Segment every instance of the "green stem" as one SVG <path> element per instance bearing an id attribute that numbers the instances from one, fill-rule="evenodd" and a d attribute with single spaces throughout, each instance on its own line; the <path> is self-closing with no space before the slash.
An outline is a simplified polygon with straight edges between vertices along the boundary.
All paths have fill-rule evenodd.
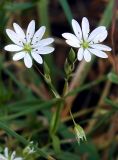
<path id="1" fill-rule="evenodd" d="M 52 91 L 56 98 L 61 98 L 59 94 L 52 83 L 49 84 L 49 85 Z"/>
<path id="2" fill-rule="evenodd" d="M 70 111 L 70 115 L 75 126 L 76 126 L 76 123 L 72 114 L 71 109 Z"/>
<path id="3" fill-rule="evenodd" d="M 57 106 L 56 111 L 53 116 L 52 121 L 51 125 L 52 124 L 50 131 L 50 134 L 51 136 L 55 134 L 57 131 L 59 125 L 61 110 L 62 110 L 63 102 L 60 102 Z"/>

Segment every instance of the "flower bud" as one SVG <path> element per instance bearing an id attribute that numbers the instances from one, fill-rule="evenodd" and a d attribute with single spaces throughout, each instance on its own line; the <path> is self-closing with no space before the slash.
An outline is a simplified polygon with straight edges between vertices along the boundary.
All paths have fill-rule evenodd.
<path id="1" fill-rule="evenodd" d="M 75 54 L 74 50 L 71 48 L 69 54 L 69 61 L 72 63 L 74 63 L 76 57 Z"/>
<path id="2" fill-rule="evenodd" d="M 80 141 L 81 139 L 86 141 L 86 137 L 85 133 L 83 129 L 80 125 L 76 124 L 75 125 L 74 129 L 78 143 L 80 143 Z"/>
<path id="3" fill-rule="evenodd" d="M 67 58 L 64 65 L 64 70 L 67 76 L 69 73 L 69 64 Z"/>

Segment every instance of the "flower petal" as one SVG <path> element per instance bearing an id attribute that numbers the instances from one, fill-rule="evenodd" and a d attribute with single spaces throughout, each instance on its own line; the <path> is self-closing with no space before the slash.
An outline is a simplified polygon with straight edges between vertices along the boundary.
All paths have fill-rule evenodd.
<path id="1" fill-rule="evenodd" d="M 19 157 L 18 157 L 13 160 L 23 160 L 23 158 Z"/>
<path id="2" fill-rule="evenodd" d="M 16 61 L 20 60 L 20 59 L 24 58 L 26 53 L 24 52 L 20 52 L 16 53 L 13 57 L 13 60 Z"/>
<path id="3" fill-rule="evenodd" d="M 16 23 L 13 23 L 13 26 L 16 33 L 20 38 L 23 42 L 24 43 L 26 43 L 26 37 L 24 32 L 20 26 Z"/>
<path id="4" fill-rule="evenodd" d="M 54 42 L 54 39 L 52 38 L 47 38 L 42 40 L 41 40 L 37 43 L 34 45 L 32 46 L 35 47 L 42 46 L 40 47 L 46 46 Z"/>
<path id="5" fill-rule="evenodd" d="M 23 47 L 17 46 L 19 45 L 10 44 L 4 47 L 6 48 L 3 48 L 7 51 L 11 51 L 16 52 L 14 51 L 19 51 L 23 50 Z"/>
<path id="6" fill-rule="evenodd" d="M 9 29 L 6 29 L 6 32 L 10 39 L 16 44 L 20 46 L 24 46 L 23 45 L 22 41 L 17 34 L 13 31 Z"/>
<path id="7" fill-rule="evenodd" d="M 44 63 L 43 62 L 43 59 L 42 58 L 38 53 L 34 52 L 31 53 L 31 54 L 35 61 L 39 63 L 40 64 Z"/>
<path id="8" fill-rule="evenodd" d="M 70 40 L 66 40 L 66 43 L 71 46 L 77 48 L 81 47 L 80 46 L 79 42 L 78 44 Z"/>
<path id="9" fill-rule="evenodd" d="M 32 39 L 34 35 L 35 29 L 35 21 L 33 19 L 29 24 L 27 29 L 26 34 L 27 43 L 31 42 Z"/>
<path id="10" fill-rule="evenodd" d="M 86 49 L 84 51 L 84 58 L 86 62 L 90 62 L 91 60 L 91 56 L 90 52 Z"/>
<path id="11" fill-rule="evenodd" d="M 79 24 L 76 20 L 75 21 L 73 18 L 72 23 L 73 30 L 76 36 L 81 40 L 82 36 L 82 31 Z"/>
<path id="12" fill-rule="evenodd" d="M 93 44 L 89 46 L 93 48 L 94 48 L 94 49 L 106 51 L 111 51 L 112 49 L 108 46 L 101 44 Z"/>
<path id="13" fill-rule="evenodd" d="M 101 33 L 105 33 L 104 32 L 106 29 L 106 27 L 102 26 L 100 26 L 98 27 L 91 32 L 88 38 L 88 41 L 92 41 L 95 37 Z"/>
<path id="14" fill-rule="evenodd" d="M 11 155 L 11 160 L 14 160 L 16 153 L 14 150 L 13 153 Z"/>
<path id="15" fill-rule="evenodd" d="M 105 30 L 105 31 L 98 34 L 93 40 L 94 44 L 95 43 L 103 42 L 106 38 L 108 34 L 107 30 Z"/>
<path id="16" fill-rule="evenodd" d="M 82 60 L 84 55 L 84 51 L 83 48 L 80 48 L 78 51 L 77 55 L 77 59 L 80 61 Z"/>
<path id="17" fill-rule="evenodd" d="M 5 157 L 8 158 L 8 147 L 5 147 L 4 152 Z"/>
<path id="18" fill-rule="evenodd" d="M 39 54 L 48 54 L 54 51 L 54 48 L 53 47 L 45 46 L 47 47 L 42 47 L 41 49 L 41 47 L 34 49 L 33 48 L 33 52 L 35 52 Z"/>
<path id="19" fill-rule="evenodd" d="M 85 16 L 82 20 L 82 31 L 84 40 L 85 40 L 89 37 L 88 36 L 90 30 L 89 26 L 89 22 L 87 18 Z"/>
<path id="20" fill-rule="evenodd" d="M 0 160 L 6 160 L 6 159 L 1 153 L 0 156 Z"/>
<path id="21" fill-rule="evenodd" d="M 36 32 L 33 37 L 32 42 L 31 44 L 35 45 L 40 39 L 41 41 L 41 39 L 43 36 L 45 32 L 46 28 L 47 27 L 43 26 L 39 28 Z"/>
<path id="22" fill-rule="evenodd" d="M 62 35 L 65 39 L 75 42 L 73 43 L 77 43 L 77 44 L 81 42 L 79 40 L 74 34 L 68 33 L 63 33 Z"/>
<path id="23" fill-rule="evenodd" d="M 95 55 L 101 58 L 108 58 L 108 56 L 105 52 L 95 49 L 89 49 L 90 52 Z"/>
<path id="24" fill-rule="evenodd" d="M 25 65 L 27 68 L 31 68 L 32 66 L 32 58 L 31 57 L 27 52 L 24 58 L 24 61 Z"/>

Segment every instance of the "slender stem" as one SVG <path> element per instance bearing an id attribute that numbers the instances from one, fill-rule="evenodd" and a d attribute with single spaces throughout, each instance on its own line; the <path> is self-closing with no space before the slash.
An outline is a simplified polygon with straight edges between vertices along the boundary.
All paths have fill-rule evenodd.
<path id="1" fill-rule="evenodd" d="M 61 111 L 63 106 L 63 102 L 59 102 L 61 103 L 58 103 L 55 114 L 53 115 L 54 117 L 55 118 L 51 120 L 55 121 L 53 123 L 53 125 L 50 132 L 52 132 L 49 134 L 53 135 L 57 132 L 59 124 Z"/>
<path id="2" fill-rule="evenodd" d="M 49 84 L 49 85 L 52 91 L 56 98 L 61 98 L 59 94 L 52 83 Z"/>
<path id="3" fill-rule="evenodd" d="M 95 110 L 95 108 L 91 108 L 87 109 L 83 109 L 83 110 L 76 113 L 73 113 L 73 118 L 77 118 L 87 114 Z M 72 119 L 71 116 L 67 116 L 69 117 L 65 117 L 62 119 L 62 123 L 63 121 L 64 123 L 71 120 Z"/>
<path id="4" fill-rule="evenodd" d="M 44 79 L 44 76 L 42 72 L 40 71 L 36 64 L 34 64 L 34 65 L 37 70 L 41 75 Z"/>
<path id="5" fill-rule="evenodd" d="M 76 126 L 76 123 L 72 114 L 71 109 L 68 111 L 70 111 L 70 115 L 75 126 Z"/>
<path id="6" fill-rule="evenodd" d="M 56 98 L 60 98 L 60 96 L 57 91 L 53 84 L 52 83 L 48 83 L 46 82 L 49 86 L 51 89 L 51 90 L 55 96 Z M 40 73 L 44 80 L 45 80 L 45 76 L 43 74 L 39 69 L 37 66 L 38 65 L 34 65 L 38 72 Z"/>

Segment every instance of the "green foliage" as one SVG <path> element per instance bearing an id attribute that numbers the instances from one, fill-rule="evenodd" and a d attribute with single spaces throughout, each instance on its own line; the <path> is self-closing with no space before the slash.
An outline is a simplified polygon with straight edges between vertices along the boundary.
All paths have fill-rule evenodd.
<path id="1" fill-rule="evenodd" d="M 59 0 L 60 4 L 62 7 L 65 13 L 65 15 L 69 23 L 71 24 L 71 21 L 73 18 L 71 10 L 67 0 Z"/>
<path id="2" fill-rule="evenodd" d="M 118 75 L 116 75 L 116 74 L 111 72 L 111 73 L 108 74 L 108 78 L 112 83 L 117 84 L 118 84 Z"/>
<path id="3" fill-rule="evenodd" d="M 70 91 L 68 87 L 69 85 L 68 80 L 72 79 L 76 58 L 75 51 L 71 49 L 67 57 L 65 64 L 65 72 L 66 74 L 65 83 L 61 96 L 54 85 L 58 83 L 57 76 L 59 74 L 64 78 L 63 70 L 57 69 L 52 56 L 46 56 L 45 60 L 44 67 L 36 66 L 43 70 L 45 78 L 50 78 L 49 83 L 45 83 L 43 78 L 35 67 L 30 70 L 26 70 L 20 62 L 18 65 L 12 63 L 11 56 L 2 49 L 0 55 L 0 130 L 1 137 L 0 141 L 0 145 L 3 149 L 6 146 L 18 150 L 21 155 L 23 150 L 33 139 L 35 145 L 34 146 L 36 150 L 36 157 L 52 160 L 56 159 L 63 160 L 81 160 L 87 154 L 87 160 L 98 160 L 102 159 L 99 150 L 92 140 L 94 134 L 96 135 L 100 133 L 108 127 L 110 119 L 118 110 L 118 103 L 111 98 L 104 98 L 105 105 L 112 108 L 103 115 L 93 117 L 93 119 L 88 114 L 89 106 L 88 108 L 88 103 L 81 102 L 87 107 L 87 111 L 81 116 L 76 117 L 79 124 L 86 125 L 95 118 L 97 122 L 87 137 L 88 141 L 83 143 L 83 142 L 78 145 L 73 128 L 73 124 L 69 117 L 64 117 L 61 115 L 62 110 L 65 106 L 65 99 L 86 91 L 91 91 L 92 87 L 96 87 L 96 91 L 98 91 L 99 86 L 107 83 L 107 80 L 116 85 L 118 84 L 118 75 L 112 72 L 109 73 L 97 78 L 93 81 L 89 82 L 87 81 L 89 78 L 88 73 L 94 73 L 90 71 L 92 66 L 95 61 L 95 56 L 90 63 L 85 64 L 82 74 L 78 82 L 79 86 L 75 89 Z M 0 15 L 1 19 L 0 24 L 1 48 L 3 48 L 7 41 L 5 34 L 5 30 L 7 27 L 11 28 L 12 21 L 16 18 L 24 27 L 25 16 L 29 15 L 28 19 L 30 19 L 30 15 L 39 22 L 38 26 L 45 25 L 47 29 L 45 37 L 50 36 L 52 32 L 51 28 L 50 9 L 49 11 L 50 0 L 33 0 L 25 2 L 25 0 L 19 3 L 11 0 L 0 1 Z M 113 0 L 110 0 L 98 25 L 104 25 L 109 28 L 112 18 Z M 68 0 L 59 0 L 58 2 L 62 8 L 63 13 L 70 24 L 73 17 L 73 14 Z M 109 147 L 109 160 L 113 159 L 116 152 L 117 145 L 115 139 Z M 85 110 L 78 105 L 74 104 L 79 112 Z M 64 122 L 64 118 L 70 119 Z M 97 108 L 97 101 L 94 107 Z M 99 91 L 102 91 L 101 87 Z"/>
<path id="4" fill-rule="evenodd" d="M 4 9 L 10 12 L 22 11 L 28 9 L 32 8 L 33 6 L 34 8 L 34 4 L 31 2 L 15 3 L 11 3 L 13 2 L 9 3 L 6 3 L 4 7 Z"/>

